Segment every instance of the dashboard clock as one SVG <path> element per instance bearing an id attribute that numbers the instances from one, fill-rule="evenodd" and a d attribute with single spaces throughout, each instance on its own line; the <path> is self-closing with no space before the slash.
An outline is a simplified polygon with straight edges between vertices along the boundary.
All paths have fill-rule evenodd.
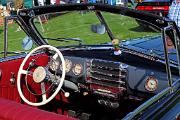
<path id="1" fill-rule="evenodd" d="M 152 76 L 149 76 L 146 81 L 145 85 L 145 89 L 148 91 L 152 92 L 156 90 L 158 86 L 158 82 L 156 78 Z"/>

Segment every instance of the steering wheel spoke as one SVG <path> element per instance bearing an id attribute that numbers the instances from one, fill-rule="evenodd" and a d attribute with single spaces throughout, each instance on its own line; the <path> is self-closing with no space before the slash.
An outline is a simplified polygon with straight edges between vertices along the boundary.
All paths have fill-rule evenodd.
<path id="1" fill-rule="evenodd" d="M 53 54 L 53 58 L 54 60 L 57 59 L 58 55 L 57 52 L 54 56 Z"/>
<path id="2" fill-rule="evenodd" d="M 22 74 L 28 74 L 30 72 L 26 70 L 21 69 L 23 70 L 19 70 L 19 73 Z"/>
<path id="3" fill-rule="evenodd" d="M 20 70 L 19 73 L 22 74 L 28 75 L 32 76 L 33 74 L 33 72 L 32 71 L 24 70 Z"/>
<path id="4" fill-rule="evenodd" d="M 42 101 L 46 101 L 47 99 L 45 87 L 45 83 L 43 82 L 42 81 L 41 86 L 42 97 Z"/>
<path id="5" fill-rule="evenodd" d="M 48 45 L 42 45 L 32 50 L 25 58 L 20 66 L 17 78 L 17 86 L 19 94 L 23 101 L 30 105 L 35 106 L 39 106 L 47 104 L 49 102 L 57 95 L 61 88 L 63 84 L 65 76 L 65 63 L 64 58 L 61 52 L 56 48 L 52 46 Z M 32 69 L 35 71 L 31 71 L 25 70 L 23 68 L 27 62 L 30 57 L 33 57 L 34 53 L 38 51 L 42 51 L 44 49 L 52 51 L 56 51 L 54 52 L 55 54 L 51 57 L 54 59 L 61 58 L 57 60 L 61 60 L 62 66 L 62 73 L 60 79 L 57 80 L 60 82 L 56 82 L 59 84 L 55 85 L 52 82 L 52 86 L 53 84 L 56 88 L 55 91 L 50 91 L 52 94 L 49 96 L 48 97 L 46 93 L 48 90 L 48 89 L 46 90 L 46 86 L 50 85 L 49 84 L 49 82 L 45 79 L 49 77 L 50 72 L 48 72 L 47 66 L 43 67 L 43 66 L 36 64 L 37 65 L 36 68 Z M 31 78 L 34 82 L 36 84 L 40 84 L 40 86 L 39 86 L 41 91 L 42 101 L 40 102 L 33 102 L 26 98 L 22 90 L 22 86 L 21 84 L 24 79 L 21 79 L 21 74 L 29 75 L 33 77 Z M 33 94 L 33 92 L 29 91 L 32 94 L 36 97 L 37 94 Z M 41 58 L 40 54 L 39 53 L 39 58 Z M 27 89 L 29 90 L 28 87 Z M 33 88 L 32 86 L 31 88 Z M 49 90 L 51 90 L 50 88 Z"/>
<path id="6" fill-rule="evenodd" d="M 42 96 L 42 102 L 45 102 L 47 99 L 45 92 Z"/>
<path id="7" fill-rule="evenodd" d="M 28 71 L 27 75 L 33 76 L 33 72 L 32 71 Z"/>

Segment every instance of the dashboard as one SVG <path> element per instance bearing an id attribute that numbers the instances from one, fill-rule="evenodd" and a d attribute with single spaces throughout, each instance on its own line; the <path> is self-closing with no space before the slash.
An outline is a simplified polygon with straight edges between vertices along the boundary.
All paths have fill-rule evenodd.
<path id="1" fill-rule="evenodd" d="M 125 96 L 130 98 L 130 97 L 134 99 L 140 99 L 148 97 L 148 95 L 153 95 L 159 92 L 168 86 L 167 78 L 166 73 L 148 68 L 144 68 L 140 65 L 138 66 L 134 66 L 121 62 L 90 58 L 86 58 L 71 56 L 64 56 L 65 59 L 66 73 L 65 81 L 69 81 L 76 85 L 78 89 L 83 95 L 87 93 L 90 94 L 98 96 L 100 98 L 116 101 L 117 101 L 125 97 Z M 61 63 L 59 63 L 58 74 L 61 74 Z"/>
<path id="2" fill-rule="evenodd" d="M 77 92 L 84 96 L 87 95 L 95 96 L 99 104 L 104 105 L 109 107 L 117 108 L 119 103 L 118 101 L 126 99 L 141 100 L 146 99 L 158 93 L 167 87 L 168 87 L 168 82 L 166 73 L 157 69 L 153 69 L 153 63 L 150 67 L 145 60 L 141 58 L 142 60 L 133 59 L 132 55 L 126 55 L 127 60 L 125 59 L 114 59 L 109 56 L 109 59 L 105 59 L 98 57 L 80 56 L 79 57 L 76 52 L 76 56 L 68 55 L 64 55 L 66 72 L 65 81 L 66 85 L 63 85 L 63 89 L 72 92 Z M 59 59 L 51 59 L 48 64 L 51 72 L 56 72 L 57 75 L 61 75 L 62 68 L 61 63 Z M 137 64 L 131 64 L 128 60 L 133 60 L 133 63 Z M 173 75 L 174 80 L 179 78 Z M 125 54 L 122 54 L 124 58 Z"/>

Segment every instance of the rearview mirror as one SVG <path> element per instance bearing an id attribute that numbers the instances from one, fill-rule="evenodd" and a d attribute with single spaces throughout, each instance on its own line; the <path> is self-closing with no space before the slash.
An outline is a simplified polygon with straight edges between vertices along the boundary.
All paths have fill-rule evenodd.
<path id="1" fill-rule="evenodd" d="M 30 37 L 27 36 L 23 39 L 22 44 L 22 48 L 25 50 L 30 50 L 31 49 L 33 45 L 33 41 L 32 40 Z"/>
<path id="2" fill-rule="evenodd" d="M 91 31 L 94 32 L 98 34 L 104 34 L 106 30 L 105 31 L 105 26 L 102 24 L 98 24 L 94 25 L 91 25 Z"/>

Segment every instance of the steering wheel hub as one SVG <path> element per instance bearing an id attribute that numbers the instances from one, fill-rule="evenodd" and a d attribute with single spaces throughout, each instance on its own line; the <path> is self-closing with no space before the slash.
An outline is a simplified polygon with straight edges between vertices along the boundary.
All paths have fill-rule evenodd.
<path id="1" fill-rule="evenodd" d="M 45 80 L 46 75 L 46 71 L 44 67 L 40 66 L 36 68 L 33 73 L 33 78 L 34 82 L 39 83 L 43 82 L 44 78 Z"/>

